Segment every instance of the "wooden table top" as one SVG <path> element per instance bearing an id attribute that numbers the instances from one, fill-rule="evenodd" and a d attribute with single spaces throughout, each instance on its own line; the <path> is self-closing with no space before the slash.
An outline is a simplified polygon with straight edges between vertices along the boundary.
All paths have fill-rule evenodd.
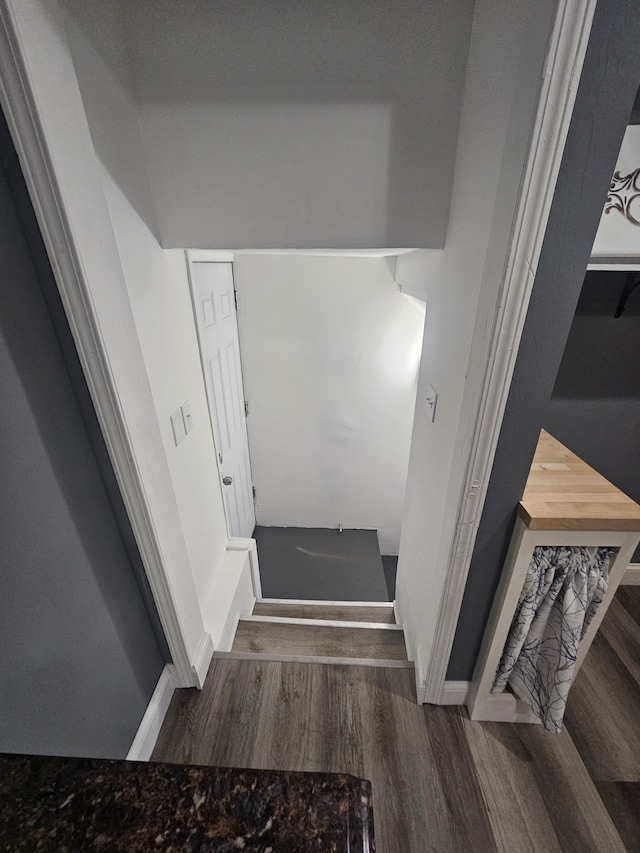
<path id="1" fill-rule="evenodd" d="M 518 507 L 518 513 L 530 530 L 575 530 L 640 531 L 640 506 L 548 433 L 542 429 L 522 499 Z"/>

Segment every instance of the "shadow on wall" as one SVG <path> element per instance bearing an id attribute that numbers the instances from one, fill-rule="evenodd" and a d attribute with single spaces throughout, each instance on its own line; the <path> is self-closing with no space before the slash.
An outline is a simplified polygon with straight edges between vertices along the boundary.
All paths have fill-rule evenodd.
<path id="1" fill-rule="evenodd" d="M 146 2 L 108 4 L 109 15 L 119 19 L 126 49 L 103 37 L 105 12 L 88 12 L 81 0 L 64 0 L 85 38 L 96 45 L 107 66 L 128 82 L 137 110 L 162 243 L 166 247 L 330 247 L 421 246 L 437 248 L 444 246 L 473 3 L 432 3 L 359 0 L 350 3 L 280 2 L 246 4 Z M 129 193 L 120 164 L 114 178 Z M 131 61 L 130 74 L 121 74 L 120 64 Z"/>
<path id="2" fill-rule="evenodd" d="M 628 273 L 589 271 L 586 275 L 545 420 L 545 428 L 609 480 L 635 500 L 640 502 L 640 340 L 640 290 L 631 294 L 621 317 L 614 316 Z M 640 560 L 640 548 L 634 556 L 634 562 Z"/>
<path id="3" fill-rule="evenodd" d="M 574 399 L 591 400 L 620 399 L 640 400 L 640 371 L 638 367 L 640 360 L 640 290 L 633 291 L 627 300 L 622 317 L 614 316 L 629 274 L 625 271 L 587 271 L 552 395 L 552 400 Z"/>
<path id="4" fill-rule="evenodd" d="M 159 231 L 141 138 L 137 112 L 133 98 L 133 81 L 126 43 L 126 23 L 120 7 L 114 2 L 87 4 L 77 0 L 60 0 L 65 12 L 66 35 L 73 61 L 96 156 L 155 238 L 159 240 Z M 51 26 L 58 26 L 58 21 L 52 17 Z"/>

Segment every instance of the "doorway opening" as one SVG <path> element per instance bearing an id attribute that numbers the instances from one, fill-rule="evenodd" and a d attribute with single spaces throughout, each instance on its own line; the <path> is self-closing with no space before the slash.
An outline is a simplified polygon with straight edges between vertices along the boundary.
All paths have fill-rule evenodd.
<path id="1" fill-rule="evenodd" d="M 213 253 L 189 252 L 188 259 L 195 316 L 230 535 L 256 538 L 263 599 L 344 602 L 389 602 L 393 601 L 426 303 L 397 285 L 395 255 L 382 253 L 306 252 L 236 253 L 232 260 L 211 259 Z"/>

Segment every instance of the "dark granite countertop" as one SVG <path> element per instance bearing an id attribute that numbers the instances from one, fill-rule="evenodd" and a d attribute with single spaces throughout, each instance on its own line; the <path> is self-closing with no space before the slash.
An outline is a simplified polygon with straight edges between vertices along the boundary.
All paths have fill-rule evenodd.
<path id="1" fill-rule="evenodd" d="M 244 851 L 254 853 L 303 853 L 307 851 L 328 851 L 356 853 L 375 851 L 370 782 L 347 775 L 253 770 L 91 759 L 0 755 L 0 851 L 54 851 L 58 853 L 81 853 L 85 851 L 122 851 L 126 853 L 145 851 L 204 853 Z"/>

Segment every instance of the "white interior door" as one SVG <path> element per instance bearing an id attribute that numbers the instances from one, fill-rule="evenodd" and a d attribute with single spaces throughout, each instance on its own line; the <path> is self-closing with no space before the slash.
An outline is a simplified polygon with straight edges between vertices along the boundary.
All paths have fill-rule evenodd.
<path id="1" fill-rule="evenodd" d="M 255 519 L 239 346 L 232 263 L 191 261 L 190 266 L 195 310 L 208 398 L 223 487 L 229 532 L 232 537 L 251 537 L 255 526 Z"/>

